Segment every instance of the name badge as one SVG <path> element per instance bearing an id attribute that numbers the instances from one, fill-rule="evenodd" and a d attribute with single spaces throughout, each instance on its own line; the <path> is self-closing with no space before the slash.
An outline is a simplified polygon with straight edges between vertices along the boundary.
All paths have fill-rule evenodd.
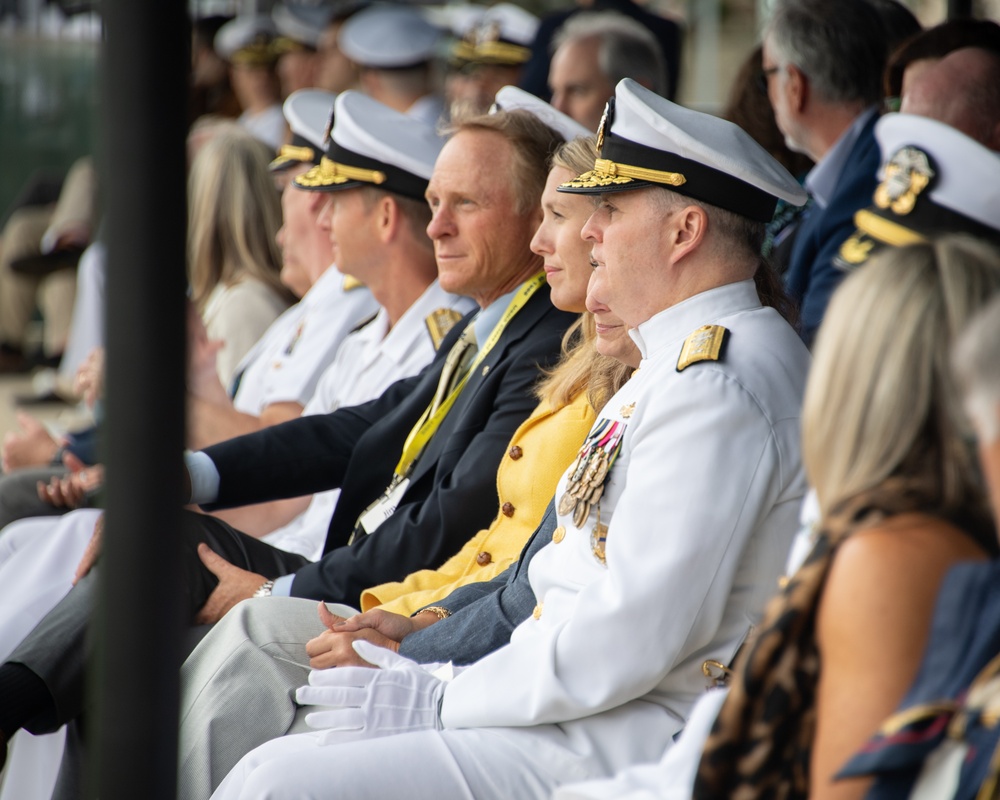
<path id="1" fill-rule="evenodd" d="M 398 481 L 394 480 L 379 499 L 372 504 L 359 518 L 359 524 L 369 536 L 394 513 L 407 489 L 409 484 L 409 477 Z"/>

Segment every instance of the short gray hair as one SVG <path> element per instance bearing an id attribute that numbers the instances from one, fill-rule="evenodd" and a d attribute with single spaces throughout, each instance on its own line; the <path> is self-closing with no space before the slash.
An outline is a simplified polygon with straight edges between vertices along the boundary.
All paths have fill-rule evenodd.
<path id="1" fill-rule="evenodd" d="M 615 11 L 585 12 L 574 14 L 558 31 L 553 39 L 553 52 L 564 44 L 594 38 L 598 40 L 598 66 L 611 85 L 615 86 L 621 79 L 628 77 L 645 85 L 658 94 L 664 95 L 666 91 L 666 68 L 662 49 L 651 31 L 637 21 Z"/>
<path id="2" fill-rule="evenodd" d="M 693 205 L 702 208 L 707 214 L 709 221 L 709 228 L 716 239 L 725 242 L 729 247 L 733 259 L 743 258 L 748 261 L 760 261 L 766 230 L 766 223 L 756 221 L 732 211 L 707 203 L 660 186 L 653 186 L 657 191 L 653 194 L 664 213 Z"/>
<path id="3" fill-rule="evenodd" d="M 887 59 L 886 33 L 878 13 L 866 0 L 776 0 L 763 35 L 779 63 L 795 65 L 805 74 L 819 95 L 828 102 L 840 103 L 861 102 L 867 105 L 879 102 L 882 96 L 881 78 Z"/>
<path id="4" fill-rule="evenodd" d="M 1000 298 L 996 298 L 975 316 L 962 333 L 953 351 L 953 365 L 962 391 L 965 410 L 972 421 L 978 435 L 985 444 L 1000 439 Z"/>

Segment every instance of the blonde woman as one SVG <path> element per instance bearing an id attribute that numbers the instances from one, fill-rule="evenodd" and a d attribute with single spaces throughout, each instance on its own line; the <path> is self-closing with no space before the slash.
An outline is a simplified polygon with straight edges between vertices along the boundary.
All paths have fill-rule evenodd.
<path id="1" fill-rule="evenodd" d="M 803 460 L 822 515 L 812 552 L 772 604 L 745 656 L 708 741 L 695 786 L 695 797 L 770 797 L 844 800 L 863 797 L 870 783 L 864 779 L 834 781 L 834 775 L 894 709 L 915 676 L 929 632 L 934 600 L 946 571 L 959 561 L 982 560 L 997 550 L 968 426 L 949 366 L 949 349 L 966 321 L 1000 291 L 1000 260 L 994 250 L 972 239 L 955 236 L 887 251 L 848 278 L 833 298 L 820 331 L 804 401 Z"/>
<path id="2" fill-rule="evenodd" d="M 192 300 L 207 329 L 208 338 L 221 343 L 215 362 L 222 386 L 228 386 L 238 362 L 295 297 L 279 281 L 282 258 L 274 237 L 281 224 L 280 200 L 267 167 L 271 154 L 265 146 L 233 124 L 225 124 L 202 146 L 194 160 L 189 179 L 189 280 Z"/>

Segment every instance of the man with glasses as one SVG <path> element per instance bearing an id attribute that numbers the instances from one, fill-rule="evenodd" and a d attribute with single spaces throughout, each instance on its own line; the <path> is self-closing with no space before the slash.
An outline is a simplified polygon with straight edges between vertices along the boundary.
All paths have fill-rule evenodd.
<path id="1" fill-rule="evenodd" d="M 810 344 L 822 319 L 829 298 L 844 274 L 832 262 L 841 243 L 853 232 L 853 213 L 869 204 L 876 185 L 879 151 L 873 132 L 881 90 L 881 77 L 886 58 L 885 33 L 878 14 L 866 0 L 777 0 L 764 34 L 761 80 L 773 108 L 776 122 L 790 149 L 808 155 L 816 164 L 806 177 L 806 187 L 813 200 L 813 209 L 799 228 L 786 275 L 786 289 L 800 307 L 802 336 Z"/>

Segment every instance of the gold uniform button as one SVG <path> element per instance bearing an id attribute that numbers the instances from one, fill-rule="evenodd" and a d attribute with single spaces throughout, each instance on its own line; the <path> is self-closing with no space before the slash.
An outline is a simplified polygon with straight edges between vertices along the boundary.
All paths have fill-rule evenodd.
<path id="1" fill-rule="evenodd" d="M 543 609 L 543 604 L 541 603 L 536 605 L 532 613 L 532 615 L 535 620 L 539 620 L 541 618 Z"/>
<path id="2" fill-rule="evenodd" d="M 553 532 L 552 541 L 557 544 L 561 542 L 565 538 L 566 532 L 565 527 L 560 525 Z"/>
<path id="3" fill-rule="evenodd" d="M 482 373 L 481 373 L 484 377 L 488 374 L 490 370 L 490 366 L 489 365 L 485 365 L 482 369 Z"/>
<path id="4" fill-rule="evenodd" d="M 515 445 L 510 448 L 509 453 L 509 457 L 513 460 L 517 460 L 521 458 L 523 454 L 523 449 L 519 446 Z"/>
<path id="5" fill-rule="evenodd" d="M 491 563 L 492 559 L 491 553 L 485 551 L 481 551 L 477 556 L 476 560 L 478 565 L 482 566 L 486 566 Z"/>
<path id="6" fill-rule="evenodd" d="M 515 512 L 515 507 L 509 502 L 504 502 L 501 508 L 501 511 L 505 516 L 509 518 L 513 516 Z"/>

